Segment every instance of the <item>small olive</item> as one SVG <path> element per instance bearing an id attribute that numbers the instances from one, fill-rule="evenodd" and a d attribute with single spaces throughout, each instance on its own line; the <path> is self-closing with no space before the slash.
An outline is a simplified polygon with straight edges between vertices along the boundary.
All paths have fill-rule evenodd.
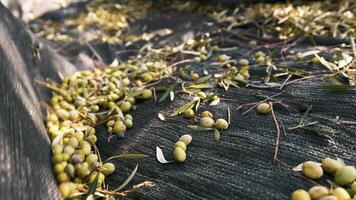
<path id="1" fill-rule="evenodd" d="M 261 56 L 257 58 L 256 61 L 257 64 L 265 64 L 266 60 L 265 57 Z"/>
<path id="2" fill-rule="evenodd" d="M 337 160 L 329 158 L 326 158 L 322 160 L 322 167 L 324 171 L 328 173 L 333 174 L 340 168 L 344 166 L 345 165 L 341 162 Z"/>
<path id="3" fill-rule="evenodd" d="M 356 171 L 354 167 L 352 166 L 344 166 L 340 168 L 335 172 L 334 179 L 335 183 L 341 186 L 348 185 L 346 184 L 351 184 L 356 178 Z"/>
<path id="4" fill-rule="evenodd" d="M 116 121 L 113 128 L 114 133 L 122 133 L 126 130 L 126 126 L 125 126 L 124 122 L 120 121 Z"/>
<path id="5" fill-rule="evenodd" d="M 54 154 L 52 157 L 52 162 L 55 163 L 59 163 L 63 161 L 63 154 Z"/>
<path id="6" fill-rule="evenodd" d="M 192 136 L 188 134 L 186 134 L 184 135 L 179 138 L 179 141 L 183 142 L 186 146 L 190 144 L 192 140 Z"/>
<path id="7" fill-rule="evenodd" d="M 65 167 L 66 166 L 61 163 L 58 163 L 54 165 L 53 169 L 56 174 L 60 174 L 60 173 L 64 172 Z"/>
<path id="8" fill-rule="evenodd" d="M 87 167 L 81 166 L 83 167 L 79 167 L 78 170 L 77 174 L 78 174 L 80 178 L 84 178 L 90 174 L 90 169 L 89 171 L 88 167 Z"/>
<path id="9" fill-rule="evenodd" d="M 94 181 L 97 175 L 98 177 L 98 186 L 102 184 L 103 183 L 105 179 L 105 175 L 104 174 L 99 172 L 99 175 L 98 172 L 92 172 L 89 177 L 89 183 L 95 182 Z"/>
<path id="10" fill-rule="evenodd" d="M 303 174 L 308 178 L 313 179 L 318 179 L 323 175 L 323 171 L 321 167 L 318 163 L 311 161 L 307 161 L 303 163 L 302 170 Z"/>
<path id="11" fill-rule="evenodd" d="M 127 114 L 123 117 L 126 119 L 134 120 L 133 119 L 133 118 L 131 114 Z"/>
<path id="12" fill-rule="evenodd" d="M 265 53 L 261 51 L 257 51 L 255 54 L 256 59 L 258 57 L 265 56 Z"/>
<path id="13" fill-rule="evenodd" d="M 269 103 L 261 103 L 256 107 L 258 108 L 256 108 L 259 113 L 264 114 L 269 114 L 267 113 L 271 112 L 272 108 L 272 105 Z"/>
<path id="14" fill-rule="evenodd" d="M 225 62 L 228 58 L 228 56 L 224 54 L 222 54 L 218 56 L 217 59 L 219 62 Z"/>
<path id="15" fill-rule="evenodd" d="M 208 111 L 204 111 L 203 113 L 202 111 L 201 117 L 207 117 L 212 118 L 213 116 L 213 114 L 212 113 Z"/>
<path id="16" fill-rule="evenodd" d="M 71 147 L 73 146 L 66 145 L 63 150 L 63 153 L 65 153 L 69 155 L 70 156 L 75 152 L 75 148 Z"/>
<path id="17" fill-rule="evenodd" d="M 75 168 L 73 164 L 67 164 L 65 168 L 65 172 L 71 177 L 74 177 L 75 172 Z"/>
<path id="18" fill-rule="evenodd" d="M 70 183 L 61 183 L 59 186 L 59 190 L 63 198 L 65 198 L 69 197 L 69 196 L 72 191 L 71 189 L 72 189 L 70 185 L 68 184 Z"/>
<path id="19" fill-rule="evenodd" d="M 249 45 L 253 47 L 257 46 L 257 41 L 255 40 L 251 40 L 249 43 Z"/>
<path id="20" fill-rule="evenodd" d="M 217 128 L 221 130 L 226 130 L 228 127 L 228 122 L 224 119 L 220 119 L 222 118 L 218 119 L 217 119 L 215 123 Z"/>
<path id="21" fill-rule="evenodd" d="M 299 189 L 297 190 L 292 193 L 291 200 L 311 200 L 311 198 L 308 192 L 302 189 Z"/>
<path id="22" fill-rule="evenodd" d="M 70 162 L 74 164 L 77 164 L 83 161 L 82 157 L 78 154 L 73 154 L 70 159 Z"/>
<path id="23" fill-rule="evenodd" d="M 64 172 L 62 172 L 58 174 L 57 177 L 57 181 L 61 183 L 64 182 L 66 182 L 70 180 L 70 177 Z"/>
<path id="24" fill-rule="evenodd" d="M 102 165 L 102 169 L 101 172 L 106 176 L 108 176 L 112 174 L 115 170 L 115 165 L 112 163 L 106 163 Z"/>
<path id="25" fill-rule="evenodd" d="M 240 65 L 245 66 L 249 65 L 249 61 L 246 59 L 240 59 L 238 62 Z"/>
<path id="26" fill-rule="evenodd" d="M 179 141 L 175 143 L 174 148 L 180 147 L 181 148 L 182 148 L 185 152 L 187 148 L 185 143 L 181 141 Z"/>
<path id="27" fill-rule="evenodd" d="M 83 154 L 85 155 L 89 155 L 91 152 L 91 147 L 90 143 L 86 142 L 88 141 L 83 141 L 81 145 L 81 149 Z"/>
<path id="28" fill-rule="evenodd" d="M 63 149 L 63 145 L 61 144 L 57 144 L 53 146 L 52 149 L 52 153 L 54 154 L 58 154 L 62 153 Z"/>
<path id="29" fill-rule="evenodd" d="M 152 91 L 149 89 L 144 89 L 142 93 L 142 98 L 144 99 L 148 99 L 152 97 L 153 95 Z"/>
<path id="30" fill-rule="evenodd" d="M 351 190 L 356 191 L 356 181 L 354 181 L 351 185 Z"/>
<path id="31" fill-rule="evenodd" d="M 110 120 L 106 123 L 107 127 L 111 127 L 114 126 L 115 122 L 115 120 Z"/>
<path id="32" fill-rule="evenodd" d="M 327 187 L 321 186 L 315 186 L 311 188 L 310 187 L 309 191 L 308 191 L 312 199 L 318 199 L 329 194 L 329 189 Z"/>
<path id="33" fill-rule="evenodd" d="M 184 116 L 188 118 L 193 118 L 194 116 L 194 111 L 191 109 L 189 109 L 184 112 Z"/>
<path id="34" fill-rule="evenodd" d="M 89 165 L 90 165 L 95 162 L 98 161 L 98 156 L 95 154 L 91 154 L 87 156 L 85 160 Z"/>
<path id="35" fill-rule="evenodd" d="M 201 91 L 197 92 L 196 94 L 200 99 L 205 100 L 207 97 L 206 93 Z"/>
<path id="36" fill-rule="evenodd" d="M 131 103 L 127 101 L 122 101 L 120 104 L 120 108 L 122 111 L 123 112 L 128 112 L 131 108 Z"/>
<path id="37" fill-rule="evenodd" d="M 199 74 L 196 73 L 192 73 L 191 75 L 191 79 L 194 80 L 194 81 L 199 79 Z"/>
<path id="38" fill-rule="evenodd" d="M 209 128 L 213 126 L 214 124 L 214 120 L 212 118 L 206 117 L 204 117 L 200 119 L 200 124 L 201 126 Z"/>
<path id="39" fill-rule="evenodd" d="M 180 147 L 176 147 L 174 150 L 174 157 L 175 161 L 180 162 L 184 162 L 186 159 L 186 155 L 185 151 L 181 148 Z"/>
<path id="40" fill-rule="evenodd" d="M 335 189 L 331 192 L 337 197 L 337 200 L 350 200 L 351 198 L 351 197 L 347 191 L 343 188 L 341 187 L 339 187 Z"/>
<path id="41" fill-rule="evenodd" d="M 132 128 L 133 124 L 133 121 L 130 119 L 126 119 L 125 118 L 124 123 L 127 128 Z"/>

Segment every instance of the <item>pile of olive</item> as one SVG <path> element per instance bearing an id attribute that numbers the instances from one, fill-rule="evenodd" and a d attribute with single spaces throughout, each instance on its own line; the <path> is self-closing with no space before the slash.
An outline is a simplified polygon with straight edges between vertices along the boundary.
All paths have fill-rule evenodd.
<path id="1" fill-rule="evenodd" d="M 191 143 L 192 139 L 191 135 L 186 134 L 186 135 L 181 136 L 178 141 L 178 142 L 175 143 L 174 148 L 174 153 L 173 151 L 174 158 L 176 162 L 184 162 L 186 159 L 186 154 L 187 146 Z"/>
<path id="2" fill-rule="evenodd" d="M 293 192 L 291 199 L 294 200 L 309 200 L 313 199 L 318 200 L 351 200 L 351 196 L 353 195 L 353 199 L 356 199 L 356 194 L 355 196 L 356 188 L 356 169 L 352 166 L 346 166 L 342 161 L 329 158 L 323 159 L 321 164 L 311 161 L 307 161 L 302 164 L 302 171 L 303 175 L 310 179 L 318 179 L 322 177 L 325 172 L 333 176 L 333 181 L 336 187 L 331 189 L 323 186 L 315 186 L 306 191 L 302 189 L 299 189 Z"/>

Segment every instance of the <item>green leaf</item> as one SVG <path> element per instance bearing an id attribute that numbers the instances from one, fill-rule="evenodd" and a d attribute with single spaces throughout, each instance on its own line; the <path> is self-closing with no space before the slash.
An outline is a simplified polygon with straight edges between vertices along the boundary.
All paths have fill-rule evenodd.
<path id="1" fill-rule="evenodd" d="M 192 108 L 198 100 L 197 99 L 193 99 L 193 100 L 185 104 L 181 107 L 175 110 L 171 115 L 171 116 L 175 116 L 186 111 L 187 110 Z"/>
<path id="2" fill-rule="evenodd" d="M 193 131 L 200 132 L 210 131 L 215 130 L 213 128 L 209 128 L 203 127 L 196 125 L 188 125 L 188 128 L 192 129 Z"/>
<path id="3" fill-rule="evenodd" d="M 123 154 L 119 155 L 113 156 L 107 159 L 106 161 L 108 161 L 112 159 L 118 158 L 129 159 L 145 158 L 149 157 L 148 155 L 142 154 Z"/>
<path id="4" fill-rule="evenodd" d="M 301 127 L 302 129 L 311 131 L 320 135 L 325 136 L 331 136 L 335 135 L 336 131 L 330 128 L 327 128 L 320 125 L 316 126 L 312 126 L 314 127 L 308 126 Z"/>
<path id="5" fill-rule="evenodd" d="M 87 199 L 90 195 L 94 195 L 95 192 L 97 187 L 99 177 L 99 173 L 98 172 L 94 180 L 90 185 L 86 196 L 85 199 Z"/>
<path id="6" fill-rule="evenodd" d="M 120 186 L 113 190 L 113 192 L 115 192 L 119 191 L 125 187 L 132 179 L 136 173 L 138 169 L 138 163 L 136 166 L 129 176 Z"/>
<path id="7" fill-rule="evenodd" d="M 175 82 L 168 87 L 162 96 L 159 100 L 159 102 L 161 102 L 165 100 L 169 95 L 171 91 L 173 91 L 177 84 L 176 80 Z"/>
<path id="8" fill-rule="evenodd" d="M 196 83 L 197 84 L 204 83 L 211 79 L 213 77 L 210 75 L 203 77 L 197 80 Z"/>
<path id="9" fill-rule="evenodd" d="M 324 90 L 335 91 L 344 91 L 355 88 L 356 86 L 353 86 L 344 84 L 342 85 L 331 85 L 319 87 Z"/>
<path id="10" fill-rule="evenodd" d="M 220 137 L 220 133 L 216 128 L 214 131 L 214 139 L 217 141 L 219 141 Z"/>
<path id="11" fill-rule="evenodd" d="M 212 84 L 208 83 L 199 83 L 201 84 L 196 84 L 190 85 L 185 88 L 189 89 L 208 89 L 216 87 Z"/>

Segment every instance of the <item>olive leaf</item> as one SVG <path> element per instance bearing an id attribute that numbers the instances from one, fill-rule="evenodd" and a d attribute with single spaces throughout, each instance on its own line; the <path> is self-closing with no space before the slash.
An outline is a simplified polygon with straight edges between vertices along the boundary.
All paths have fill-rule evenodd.
<path id="1" fill-rule="evenodd" d="M 93 199 L 94 199 L 93 194 L 95 193 L 97 186 L 99 177 L 99 173 L 97 173 L 97 175 L 95 177 L 94 181 L 90 184 L 87 194 L 85 198 L 86 200 Z"/>
<path id="2" fill-rule="evenodd" d="M 165 121 L 165 117 L 161 112 L 159 113 L 158 114 L 158 118 L 163 121 Z"/>
<path id="3" fill-rule="evenodd" d="M 210 80 L 212 77 L 213 76 L 209 75 L 204 77 L 203 77 L 197 80 L 196 83 L 197 84 L 204 83 Z"/>
<path id="4" fill-rule="evenodd" d="M 156 156 L 158 161 L 163 164 L 174 162 L 173 160 L 171 161 L 167 161 L 164 156 L 162 149 L 160 147 L 156 146 Z"/>
<path id="5" fill-rule="evenodd" d="M 187 110 L 192 108 L 198 100 L 199 99 L 194 99 L 189 102 L 185 104 L 181 107 L 175 110 L 171 115 L 171 116 L 175 116 L 184 112 Z"/>
<path id="6" fill-rule="evenodd" d="M 138 169 L 138 163 L 136 166 L 129 176 L 120 186 L 113 190 L 113 192 L 115 192 L 119 191 L 125 187 L 132 179 L 136 173 Z"/>
<path id="7" fill-rule="evenodd" d="M 216 87 L 212 84 L 208 83 L 199 83 L 201 84 L 196 84 L 190 85 L 185 88 L 189 89 L 208 89 Z"/>
<path id="8" fill-rule="evenodd" d="M 188 128 L 192 129 L 193 131 L 200 132 L 211 131 L 215 129 L 211 128 L 208 128 L 196 125 L 188 125 Z"/>
<path id="9" fill-rule="evenodd" d="M 161 102 L 165 100 L 167 98 L 177 85 L 177 81 L 176 81 L 168 87 L 162 96 L 159 100 L 159 102 Z"/>
<path id="10" fill-rule="evenodd" d="M 120 154 L 122 155 L 118 155 L 110 157 L 105 161 L 108 161 L 112 159 L 119 158 L 130 159 L 145 158 L 149 157 L 148 155 L 142 154 Z"/>
<path id="11" fill-rule="evenodd" d="M 220 103 L 220 98 L 219 97 L 214 100 L 208 105 L 213 106 L 214 106 Z"/>
<path id="12" fill-rule="evenodd" d="M 217 141 L 219 141 L 220 137 L 220 133 L 216 128 L 214 131 L 214 139 Z"/>

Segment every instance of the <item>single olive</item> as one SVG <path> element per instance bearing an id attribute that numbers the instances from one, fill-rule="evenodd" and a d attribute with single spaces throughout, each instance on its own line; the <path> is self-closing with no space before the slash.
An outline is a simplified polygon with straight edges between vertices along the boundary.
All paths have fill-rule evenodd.
<path id="1" fill-rule="evenodd" d="M 193 109 L 189 109 L 184 112 L 184 116 L 188 118 L 193 118 L 194 117 L 194 113 Z"/>
<path id="2" fill-rule="evenodd" d="M 345 165 L 341 162 L 337 160 L 329 158 L 326 158 L 322 160 L 322 167 L 324 171 L 328 173 L 333 174 L 339 169 Z"/>
<path id="3" fill-rule="evenodd" d="M 218 56 L 217 59 L 219 62 L 224 62 L 228 60 L 228 56 L 226 54 L 222 54 Z"/>
<path id="4" fill-rule="evenodd" d="M 126 119 L 125 118 L 124 123 L 127 128 L 132 128 L 133 124 L 133 121 L 130 119 Z"/>
<path id="5" fill-rule="evenodd" d="M 310 187 L 309 191 L 308 191 L 312 199 L 318 199 L 329 194 L 330 192 L 328 188 L 323 186 L 315 186 L 311 188 Z"/>
<path id="6" fill-rule="evenodd" d="M 152 91 L 149 89 L 144 89 L 141 96 L 142 96 L 143 99 L 148 99 L 152 97 L 153 95 Z"/>
<path id="7" fill-rule="evenodd" d="M 59 186 L 59 190 L 60 192 L 62 197 L 65 198 L 69 197 L 69 196 L 72 191 L 71 189 L 72 189 L 70 185 L 68 184 L 70 183 L 61 183 Z"/>
<path id="8" fill-rule="evenodd" d="M 212 113 L 208 111 L 205 111 L 201 113 L 201 117 L 206 117 L 213 118 L 213 114 Z"/>
<path id="9" fill-rule="evenodd" d="M 292 193 L 291 200 L 311 200 L 311 198 L 308 192 L 302 189 L 299 189 L 297 190 Z"/>
<path id="10" fill-rule="evenodd" d="M 217 119 L 215 123 L 217 128 L 221 130 L 226 130 L 228 127 L 229 126 L 227 121 L 224 119 L 220 119 L 222 118 L 218 119 Z"/>
<path id="11" fill-rule="evenodd" d="M 240 59 L 238 62 L 240 65 L 245 66 L 249 65 L 249 61 L 246 59 Z"/>
<path id="12" fill-rule="evenodd" d="M 339 187 L 335 189 L 332 192 L 332 194 L 336 196 L 337 198 L 337 200 L 350 200 L 351 198 L 351 197 L 347 191 L 343 188 L 341 187 Z"/>
<path id="13" fill-rule="evenodd" d="M 85 160 L 89 165 L 93 165 L 91 164 L 95 162 L 98 161 L 98 156 L 95 154 L 91 154 L 87 156 Z"/>
<path id="14" fill-rule="evenodd" d="M 185 143 L 181 141 L 179 141 L 175 143 L 174 148 L 179 147 L 183 149 L 185 152 L 187 148 L 187 147 Z"/>
<path id="15" fill-rule="evenodd" d="M 303 163 L 302 169 L 303 175 L 307 177 L 307 178 L 314 179 L 318 179 L 323 175 L 323 171 L 321 167 L 318 163 L 311 161 L 307 161 Z"/>
<path id="16" fill-rule="evenodd" d="M 106 163 L 102 165 L 101 173 L 102 173 L 106 176 L 108 176 L 112 174 L 115 170 L 115 165 L 112 163 Z"/>
<path id="17" fill-rule="evenodd" d="M 356 177 L 356 171 L 354 167 L 352 166 L 344 166 L 340 168 L 335 172 L 334 179 L 335 183 L 341 186 L 343 186 L 349 184 L 350 184 L 355 181 Z"/>
<path id="18" fill-rule="evenodd" d="M 206 93 L 201 91 L 197 92 L 196 94 L 200 99 L 205 100 L 207 97 Z"/>
<path id="19" fill-rule="evenodd" d="M 113 128 L 114 133 L 122 133 L 126 131 L 126 127 L 124 123 L 121 121 L 116 121 Z"/>
<path id="20" fill-rule="evenodd" d="M 120 104 L 120 108 L 122 111 L 123 112 L 128 112 L 131 108 L 131 103 L 127 101 L 122 101 Z"/>
<path id="21" fill-rule="evenodd" d="M 194 80 L 194 81 L 199 79 L 199 74 L 196 73 L 192 73 L 191 75 L 191 79 Z"/>
<path id="22" fill-rule="evenodd" d="M 206 117 L 204 117 L 200 119 L 200 124 L 201 126 L 209 128 L 213 126 L 214 124 L 214 120 L 212 118 Z"/>
<path id="23" fill-rule="evenodd" d="M 186 152 L 184 151 L 185 150 L 179 147 L 176 147 L 174 150 L 174 157 L 175 161 L 180 162 L 184 162 L 186 159 Z"/>
<path id="24" fill-rule="evenodd" d="M 258 108 L 256 108 L 258 112 L 262 114 L 266 114 L 270 113 L 272 109 L 272 105 L 269 103 L 261 103 L 256 107 Z"/>

